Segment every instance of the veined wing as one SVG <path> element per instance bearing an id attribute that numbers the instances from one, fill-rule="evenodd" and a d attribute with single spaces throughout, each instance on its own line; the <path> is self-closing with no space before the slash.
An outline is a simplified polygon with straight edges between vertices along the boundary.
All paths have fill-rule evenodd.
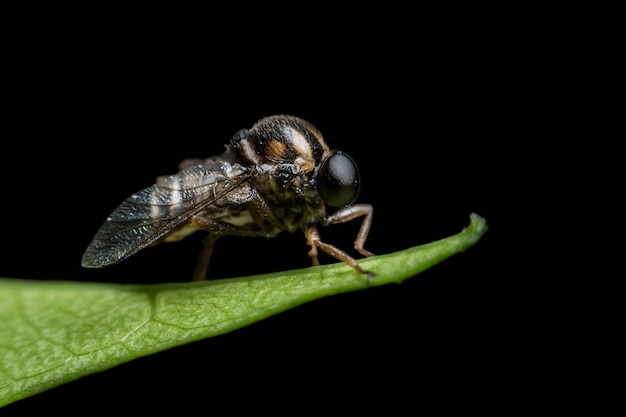
<path id="1" fill-rule="evenodd" d="M 130 196 L 114 210 L 99 229 L 82 257 L 82 267 L 98 268 L 119 262 L 162 238 L 184 224 L 194 215 L 206 208 L 249 179 L 245 167 L 217 160 L 209 160 L 205 163 L 191 166 L 173 175 L 160 177 L 155 184 Z"/>

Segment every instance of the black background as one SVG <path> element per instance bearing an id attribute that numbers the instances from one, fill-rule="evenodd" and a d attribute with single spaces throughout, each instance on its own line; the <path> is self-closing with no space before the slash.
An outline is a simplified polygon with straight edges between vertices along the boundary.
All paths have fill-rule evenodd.
<path id="1" fill-rule="evenodd" d="M 520 342 L 510 333 L 515 320 L 507 307 L 512 290 L 507 280 L 516 273 L 515 265 L 502 266 L 509 250 L 502 242 L 504 223 L 516 207 L 506 195 L 519 185 L 509 174 L 510 157 L 523 142 L 524 128 L 517 99 L 525 93 L 514 40 L 470 24 L 459 26 L 440 16 L 439 24 L 424 28 L 416 22 L 405 22 L 383 37 L 372 25 L 323 42 L 319 37 L 286 45 L 284 34 L 268 40 L 249 35 L 242 44 L 228 44 L 219 31 L 207 35 L 199 26 L 180 31 L 132 30 L 106 25 L 48 26 L 44 31 L 24 31 L 10 54 L 4 147 L 1 170 L 3 182 L 2 219 L 4 241 L 0 275 L 9 278 L 144 283 L 188 280 L 200 246 L 198 234 L 181 242 L 147 249 L 118 265 L 102 270 L 86 270 L 80 267 L 81 255 L 105 217 L 128 195 L 153 183 L 156 176 L 176 172 L 180 160 L 217 154 L 235 131 L 271 114 L 288 113 L 310 120 L 321 130 L 330 146 L 348 152 L 361 167 L 362 191 L 359 201 L 375 205 L 374 221 L 366 247 L 376 254 L 388 253 L 448 236 L 468 225 L 472 211 L 486 218 L 490 229 L 474 247 L 405 282 L 317 300 L 239 330 L 129 362 L 17 402 L 6 409 L 21 412 L 52 408 L 77 413 L 88 403 L 91 410 L 154 409 L 169 405 L 210 412 L 217 402 L 237 410 L 249 401 L 260 411 L 284 408 L 286 397 L 308 410 L 352 407 L 353 403 L 416 408 L 419 401 L 450 394 L 461 403 L 481 403 L 488 394 L 509 395 L 502 382 L 518 372 L 519 360 L 511 349 Z M 219 242 L 210 272 L 215 279 L 309 266 L 303 236 L 283 234 L 273 240 L 226 238 Z M 323 240 L 349 250 L 359 227 L 356 222 L 321 229 Z"/>

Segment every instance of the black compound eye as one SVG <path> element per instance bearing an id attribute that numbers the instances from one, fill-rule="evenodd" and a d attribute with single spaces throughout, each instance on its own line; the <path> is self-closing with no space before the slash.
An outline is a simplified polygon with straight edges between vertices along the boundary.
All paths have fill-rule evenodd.
<path id="1" fill-rule="evenodd" d="M 339 152 L 335 152 L 329 156 L 322 162 L 317 175 L 317 190 L 322 199 L 328 204 L 335 207 L 342 207 L 351 204 L 358 196 L 360 184 L 360 179 L 358 169 L 353 159 L 346 154 Z"/>

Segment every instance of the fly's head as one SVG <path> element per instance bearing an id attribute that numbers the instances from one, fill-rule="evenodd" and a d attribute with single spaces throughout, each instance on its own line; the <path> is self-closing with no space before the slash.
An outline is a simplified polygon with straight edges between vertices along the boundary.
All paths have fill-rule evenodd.
<path id="1" fill-rule="evenodd" d="M 248 130 L 243 128 L 232 137 L 231 144 L 243 164 L 256 167 L 259 174 L 257 185 L 269 200 L 283 201 L 303 200 L 308 204 L 318 204 L 325 203 L 336 208 L 350 205 L 359 195 L 360 179 L 358 169 L 353 159 L 343 152 L 330 150 L 321 133 L 310 123 L 297 117 L 285 115 L 277 115 L 261 119 Z"/>

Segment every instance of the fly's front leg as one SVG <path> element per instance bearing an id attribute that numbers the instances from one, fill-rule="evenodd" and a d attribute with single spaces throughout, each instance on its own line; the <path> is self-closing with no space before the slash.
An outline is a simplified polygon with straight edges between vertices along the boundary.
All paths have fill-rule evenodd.
<path id="1" fill-rule="evenodd" d="M 331 224 L 342 223 L 353 220 L 359 217 L 364 216 L 361 226 L 354 243 L 354 247 L 358 252 L 367 257 L 374 256 L 374 254 L 364 249 L 364 245 L 370 230 L 373 214 L 373 206 L 369 204 L 357 204 L 345 207 L 326 217 L 324 224 L 327 225 Z"/>
<path id="2" fill-rule="evenodd" d="M 317 230 L 315 227 L 311 227 L 305 230 L 305 235 L 307 242 L 307 244 L 311 246 L 311 250 L 307 253 L 312 259 L 312 265 L 319 265 L 317 248 L 319 248 L 336 259 L 344 262 L 360 273 L 365 274 L 371 278 L 375 275 L 368 271 L 363 270 L 358 264 L 356 260 L 345 252 L 334 246 L 321 241 Z"/>

